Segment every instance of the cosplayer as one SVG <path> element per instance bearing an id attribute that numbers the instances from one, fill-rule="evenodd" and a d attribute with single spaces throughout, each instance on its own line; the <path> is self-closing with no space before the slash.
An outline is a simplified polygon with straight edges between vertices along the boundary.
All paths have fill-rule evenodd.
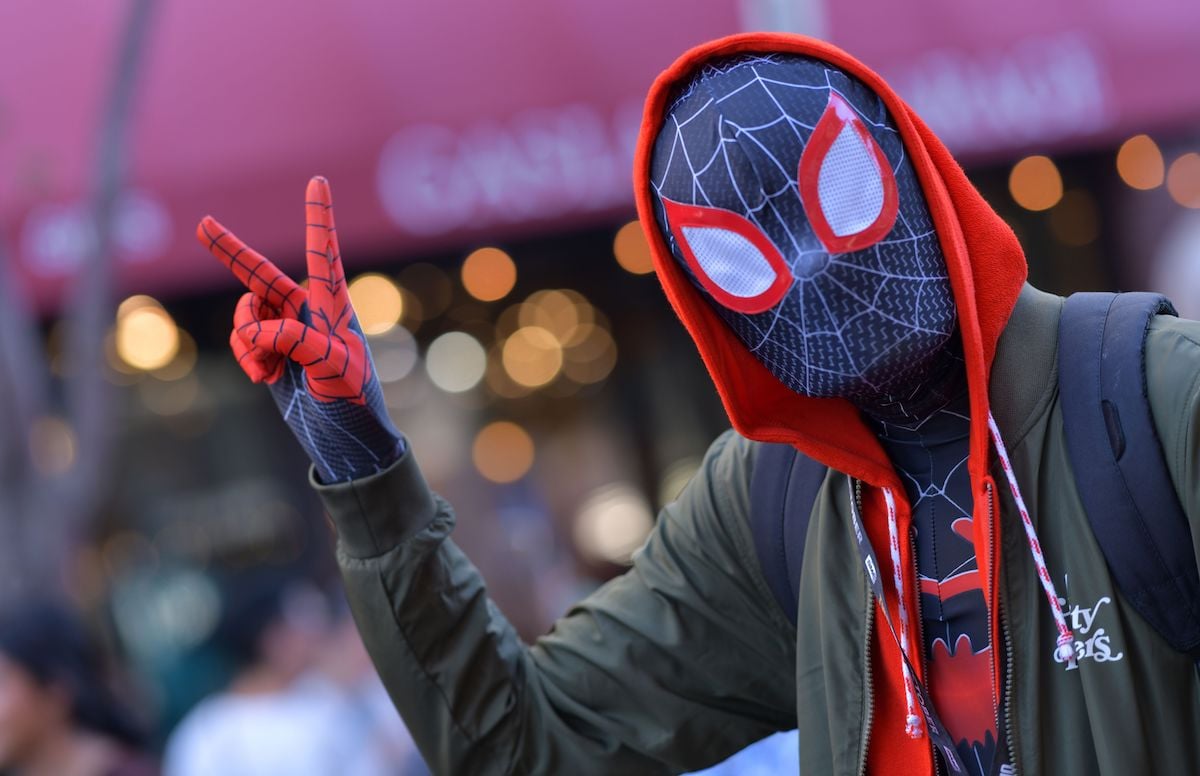
<path id="1" fill-rule="evenodd" d="M 755 34 L 722 39 L 690 51 L 657 80 L 648 98 L 635 169 L 637 205 L 666 295 L 695 341 L 736 429 L 715 440 L 697 477 L 663 513 L 629 571 L 577 605 L 534 645 L 524 645 L 487 597 L 481 577 L 448 537 L 455 520 L 449 504 L 426 489 L 412 452 L 390 422 L 346 293 L 326 181 L 315 178 L 307 191 L 309 288 L 303 290 L 209 218 L 198 236 L 249 288 L 236 313 L 232 347 L 250 378 L 266 382 L 314 465 L 312 478 L 339 531 L 338 557 L 363 639 L 423 753 L 438 773 L 647 774 L 701 769 L 775 731 L 799 727 L 804 774 L 1186 773 L 1200 762 L 1200 681 L 1190 655 L 1173 647 L 1124 598 L 1084 508 L 1065 433 L 1058 373 L 1061 299 L 1030 288 L 1021 247 L 928 128 L 871 70 L 829 45 L 793 35 Z M 1145 354 L 1142 387 L 1153 422 L 1105 410 L 1117 458 L 1148 428 L 1166 454 L 1164 482 L 1191 521 L 1200 516 L 1196 454 L 1200 324 L 1177 320 L 1157 301 L 1137 333 Z M 819 474 L 801 511 L 800 548 L 788 606 L 755 529 L 758 490 L 783 491 L 791 481 L 761 463 L 780 448 Z M 1180 546 L 1194 577 L 1192 544 Z"/>

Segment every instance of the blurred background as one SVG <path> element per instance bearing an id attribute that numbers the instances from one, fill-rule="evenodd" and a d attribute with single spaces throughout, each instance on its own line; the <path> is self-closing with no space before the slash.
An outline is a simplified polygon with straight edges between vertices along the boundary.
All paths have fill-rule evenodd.
<path id="1" fill-rule="evenodd" d="M 226 347 L 235 302 L 241 289 L 193 239 L 198 218 L 209 212 L 286 270 L 303 276 L 303 186 L 314 173 L 331 179 L 350 288 L 394 416 L 434 487 L 449 496 L 460 514 L 456 539 L 481 568 L 498 603 L 526 638 L 533 639 L 573 601 L 619 571 L 727 422 L 706 375 L 650 272 L 649 252 L 634 219 L 630 170 L 642 99 L 655 76 L 683 51 L 710 38 L 751 29 L 798 31 L 834 41 L 885 76 L 960 158 L 972 179 L 1022 238 L 1033 283 L 1046 290 L 1152 289 L 1167 293 L 1185 316 L 1200 317 L 1200 5 L 1190 0 L 1011 0 L 1003 5 L 917 0 L 528 0 L 512 3 L 388 4 L 380 0 L 7 0 L 0 11 L 7 40 L 0 56 L 0 607 L 53 594 L 80 618 L 125 706 L 146 735 L 135 747 L 155 759 L 175 730 L 172 773 L 235 773 L 206 763 L 194 740 L 239 740 L 230 730 L 326 731 L 306 760 L 351 773 L 421 773 L 418 760 L 372 674 L 345 614 L 325 519 L 306 482 L 307 463 L 263 388 L 252 385 L 237 368 Z M 4 667 L 38 677 L 0 625 L 0 710 L 4 705 Z M 245 773 L 329 773 L 280 766 L 294 750 Z M 14 633 L 66 626 L 17 617 Z M 0 767 L 25 772 L 0 735 Z M 345 751 L 369 751 L 371 760 L 352 767 Z M 772 772 L 729 764 L 722 773 Z"/>

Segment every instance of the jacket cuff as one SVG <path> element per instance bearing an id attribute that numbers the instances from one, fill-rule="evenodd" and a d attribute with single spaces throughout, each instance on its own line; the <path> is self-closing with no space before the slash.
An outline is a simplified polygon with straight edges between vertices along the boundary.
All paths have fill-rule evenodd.
<path id="1" fill-rule="evenodd" d="M 436 504 L 411 451 L 407 446 L 400 458 L 385 470 L 372 475 L 341 483 L 323 484 L 318 480 L 315 467 L 310 468 L 309 482 L 323 502 L 335 528 L 342 549 L 349 557 L 368 558 L 384 554 L 424 529 L 436 516 Z"/>

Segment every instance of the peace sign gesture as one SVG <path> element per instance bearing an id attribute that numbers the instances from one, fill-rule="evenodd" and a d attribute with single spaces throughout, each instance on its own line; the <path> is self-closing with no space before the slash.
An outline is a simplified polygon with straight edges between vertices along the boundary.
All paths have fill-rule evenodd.
<path id="1" fill-rule="evenodd" d="M 403 441 L 388 417 L 365 339 L 350 302 L 334 220 L 330 187 L 325 177 L 312 177 L 306 191 L 306 253 L 309 283 L 307 291 L 209 215 L 198 224 L 197 237 L 248 289 L 237 305 L 230 342 L 240 366 L 254 382 L 267 382 L 285 419 L 316 466 L 324 482 L 343 481 L 379 471 L 395 460 L 403 449 Z"/>

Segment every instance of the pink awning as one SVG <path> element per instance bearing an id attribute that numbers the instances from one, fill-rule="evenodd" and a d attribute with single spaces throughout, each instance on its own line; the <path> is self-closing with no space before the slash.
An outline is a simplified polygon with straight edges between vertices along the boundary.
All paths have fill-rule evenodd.
<path id="1" fill-rule="evenodd" d="M 786 7 L 887 76 L 959 153 L 972 158 L 1111 140 L 1125 134 L 1193 119 L 1200 114 L 1199 3 L 1184 0 L 970 3 L 942 0 L 779 4 L 771 0 L 527 1 L 399 4 L 368 0 L 207 0 L 159 4 L 136 105 L 130 187 L 118 210 L 117 240 L 121 249 L 122 289 L 168 294 L 197 291 L 226 281 L 223 271 L 192 242 L 198 217 L 211 211 L 246 240 L 289 267 L 301 262 L 303 184 L 312 173 L 328 175 L 333 183 L 343 244 L 352 268 L 356 256 L 404 255 L 610 220 L 631 211 L 630 164 L 642 99 L 652 78 L 683 50 L 704 40 L 737 31 L 746 23 L 772 23 Z M 86 237 L 80 206 L 94 166 L 95 136 L 125 2 L 8 0 L 0 98 L 0 228 L 37 300 L 52 305 L 81 258 Z"/>

